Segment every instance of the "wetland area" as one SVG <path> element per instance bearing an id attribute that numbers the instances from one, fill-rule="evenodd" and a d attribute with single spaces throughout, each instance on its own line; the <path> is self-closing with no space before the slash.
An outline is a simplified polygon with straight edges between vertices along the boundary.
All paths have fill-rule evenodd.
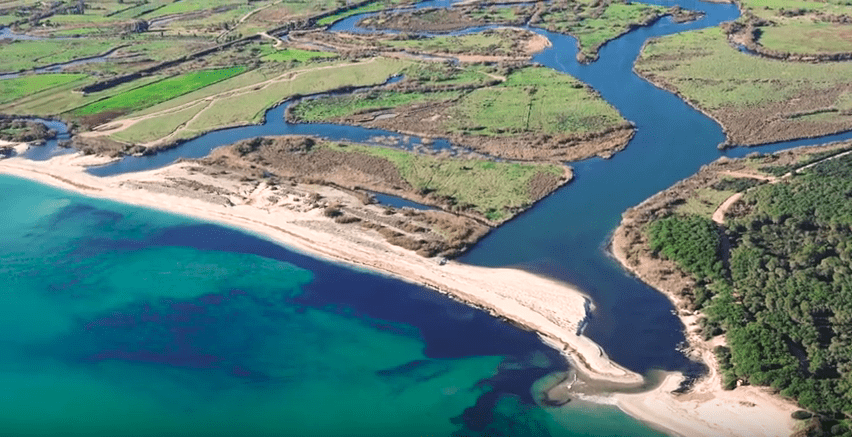
<path id="1" fill-rule="evenodd" d="M 793 12 L 751 2 L 560 0 L 525 2 L 367 0 L 344 8 L 334 1 L 181 2 L 56 2 L 50 5 L 20 0 L 0 5 L 0 60 L 0 133 L 3 230 L 4 307 L 1 376 L 6 386 L 0 432 L 29 435 L 172 435 L 723 436 L 846 435 L 845 398 L 813 403 L 810 388 L 779 386 L 779 374 L 745 370 L 744 345 L 728 318 L 701 313 L 708 298 L 723 306 L 722 280 L 685 262 L 647 231 L 691 216 L 713 235 L 733 216 L 746 229 L 762 183 L 784 186 L 801 179 L 783 176 L 841 165 L 848 143 L 814 149 L 800 147 L 852 139 L 846 39 L 832 39 L 825 27 L 844 26 L 845 6 L 831 1 Z M 812 374 L 840 382 L 846 365 L 833 356 L 813 354 Z M 826 36 L 828 50 L 774 28 L 788 27 Z M 733 334 L 733 356 L 725 355 L 725 336 L 707 335 L 717 328 Z M 805 354 L 826 345 L 825 329 L 816 333 Z M 790 416 L 801 407 L 819 414 L 808 418 Z M 793 317 L 826 314 L 820 307 Z"/>

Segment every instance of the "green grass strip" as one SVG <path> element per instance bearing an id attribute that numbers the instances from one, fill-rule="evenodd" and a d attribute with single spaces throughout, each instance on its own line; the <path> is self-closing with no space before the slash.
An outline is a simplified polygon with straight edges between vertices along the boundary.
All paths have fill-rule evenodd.
<path id="1" fill-rule="evenodd" d="M 10 102 L 29 95 L 62 85 L 77 81 L 88 76 L 85 74 L 80 74 L 61 73 L 57 74 L 49 74 L 29 75 L 0 81 L 0 103 Z"/>
<path id="2" fill-rule="evenodd" d="M 146 108 L 240 74 L 247 70 L 245 66 L 234 67 L 194 72 L 168 78 L 154 83 L 130 90 L 124 93 L 91 103 L 74 111 L 75 115 L 83 116 L 97 114 L 109 111 L 117 111 L 127 113 Z"/>

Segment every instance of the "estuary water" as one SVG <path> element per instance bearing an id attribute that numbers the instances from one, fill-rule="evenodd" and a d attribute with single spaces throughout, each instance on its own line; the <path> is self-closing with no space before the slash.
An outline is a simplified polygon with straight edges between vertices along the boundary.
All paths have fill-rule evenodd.
<path id="1" fill-rule="evenodd" d="M 349 436 L 657 436 L 661 435 L 613 408 L 574 402 L 559 408 L 539 406 L 535 388 L 568 364 L 533 335 L 420 287 L 313 259 L 243 233 L 153 211 L 85 198 L 14 178 L 0 177 L 2 245 L 0 360 L 0 435 L 60 435 Z M 473 264 L 518 267 L 574 282 L 593 297 L 596 308 L 585 331 L 621 364 L 634 370 L 698 370 L 677 351 L 683 330 L 665 297 L 627 275 L 605 254 L 604 246 L 622 211 L 717 158 L 723 135 L 718 125 L 670 93 L 657 89 L 631 73 L 633 62 L 646 38 L 714 25 L 739 16 L 735 6 L 681 0 L 680 6 L 708 13 L 699 22 L 679 24 L 663 19 L 606 44 L 595 64 L 577 65 L 575 39 L 542 31 L 554 44 L 534 60 L 586 81 L 638 128 L 628 148 L 610 160 L 594 159 L 574 164 L 576 179 L 522 215 L 493 232 L 460 260 Z M 92 172 L 103 175 L 156 168 L 182 157 L 201 157 L 214 147 L 258 135 L 297 133 L 357 140 L 390 133 L 336 125 L 289 125 L 283 121 L 284 105 L 268 112 L 265 124 L 210 133 L 162 155 L 128 159 Z M 844 134 L 821 139 L 783 143 L 756 149 L 766 151 L 851 137 Z M 736 149 L 724 153 L 739 157 L 754 150 Z"/>

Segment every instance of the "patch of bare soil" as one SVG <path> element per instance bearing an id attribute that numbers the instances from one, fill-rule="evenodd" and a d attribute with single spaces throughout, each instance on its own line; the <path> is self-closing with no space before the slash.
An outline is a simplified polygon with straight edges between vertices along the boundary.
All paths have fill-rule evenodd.
<path id="1" fill-rule="evenodd" d="M 320 147 L 315 139 L 308 137 L 269 137 L 248 140 L 217 149 L 209 156 L 199 161 L 198 171 L 218 178 L 229 177 L 245 182 L 264 183 L 281 191 L 282 195 L 300 197 L 303 210 L 321 209 L 323 215 L 334 219 L 337 224 L 359 226 L 377 233 L 390 243 L 414 251 L 425 257 L 439 256 L 452 257 L 460 254 L 490 231 L 490 226 L 473 217 L 451 213 L 440 209 L 430 210 L 399 209 L 377 205 L 369 191 L 388 193 L 438 207 L 444 207 L 442 199 L 418 193 L 400 176 L 396 167 L 388 161 L 378 157 L 337 151 Z M 548 190 L 544 185 L 555 181 L 538 180 L 529 189 L 547 194 L 560 185 L 560 179 Z M 329 188 L 349 194 L 329 199 L 324 197 Z"/>

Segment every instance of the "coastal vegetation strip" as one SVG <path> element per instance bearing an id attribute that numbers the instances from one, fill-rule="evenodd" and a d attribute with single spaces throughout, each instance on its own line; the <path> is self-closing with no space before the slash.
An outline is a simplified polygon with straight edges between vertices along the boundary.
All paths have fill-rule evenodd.
<path id="1" fill-rule="evenodd" d="M 649 40 L 635 66 L 637 73 L 658 85 L 682 95 L 686 100 L 720 122 L 726 132 L 728 144 L 753 145 L 799 138 L 820 136 L 852 128 L 852 84 L 845 78 L 852 77 L 852 63 L 790 63 L 742 53 L 730 45 L 722 29 L 708 28 Z"/>
<path id="2" fill-rule="evenodd" d="M 448 211 L 463 213 L 494 223 L 503 222 L 547 194 L 570 178 L 570 172 L 563 165 L 548 163 L 524 163 L 500 162 L 484 158 L 440 156 L 387 147 L 319 141 L 310 138 L 268 137 L 245 141 L 231 147 L 240 158 L 265 165 L 272 171 L 281 175 L 327 180 L 336 184 L 353 188 L 361 184 L 368 184 L 370 190 L 389 193 L 418 202 L 437 206 Z"/>
<path id="3" fill-rule="evenodd" d="M 680 304 L 681 312 L 699 311 L 700 335 L 715 346 L 715 363 L 722 375 L 721 382 L 728 390 L 744 383 L 769 387 L 818 414 L 807 426 L 812 435 L 847 435 L 850 431 L 849 416 L 852 412 L 850 345 L 847 319 L 852 312 L 852 276 L 848 268 L 852 244 L 852 211 L 846 195 L 852 186 L 852 158 L 849 144 L 833 144 L 713 163 L 695 175 L 626 212 L 613 244 L 616 251 L 625 254 L 622 261 L 647 281 L 670 294 Z M 684 211 L 680 206 L 707 190 L 734 192 L 725 206 L 723 226 L 713 222 L 708 217 Z M 722 344 L 713 338 L 724 333 Z M 799 418 L 808 419 L 810 414 L 801 413 Z"/>
<path id="4" fill-rule="evenodd" d="M 378 232 L 390 243 L 415 251 L 424 256 L 453 256 L 463 251 L 487 232 L 488 227 L 502 223 L 571 179 L 568 167 L 551 163 L 523 163 L 499 162 L 484 158 L 436 155 L 392 148 L 346 143 L 334 143 L 310 137 L 285 136 L 255 138 L 217 149 L 209 157 L 202 160 L 210 171 L 223 170 L 270 184 L 294 183 L 328 185 L 355 192 L 365 206 L 373 203 L 372 192 L 387 193 L 437 208 L 428 211 L 404 209 L 402 221 L 397 220 L 395 209 L 387 206 L 381 218 L 366 213 L 357 205 L 330 203 L 323 213 L 341 224 L 356 223 Z"/>

